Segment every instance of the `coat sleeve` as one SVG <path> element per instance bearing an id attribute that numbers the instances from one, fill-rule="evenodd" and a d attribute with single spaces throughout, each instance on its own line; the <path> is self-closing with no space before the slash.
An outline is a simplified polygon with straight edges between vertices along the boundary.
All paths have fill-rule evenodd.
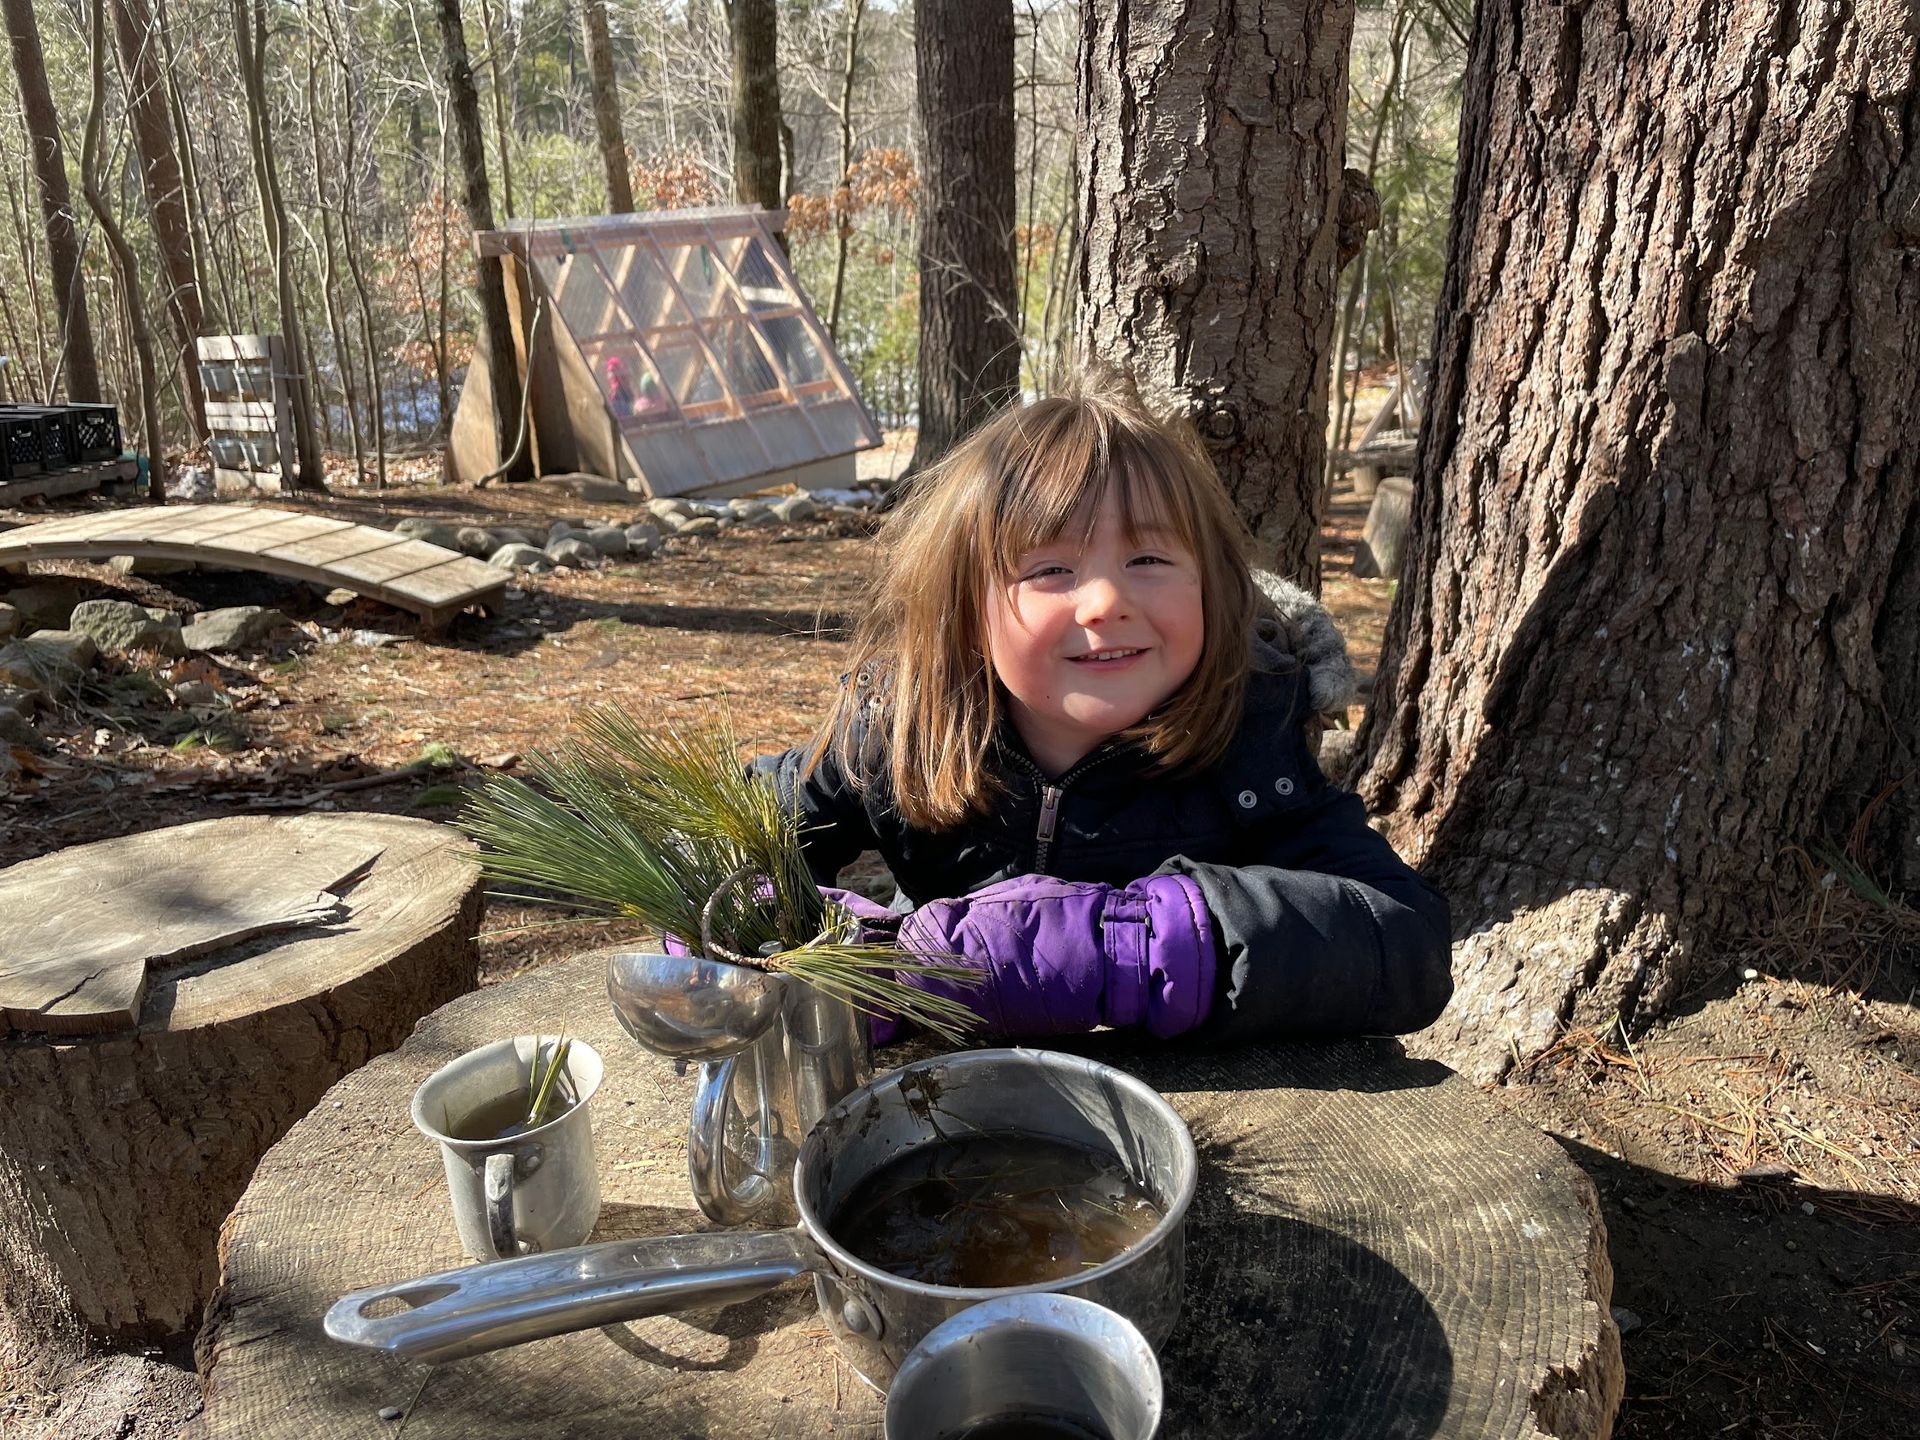
<path id="1" fill-rule="evenodd" d="M 810 745 L 752 760 L 750 770 L 773 784 L 784 806 L 797 806 L 801 816 L 803 852 L 816 885 L 831 885 L 842 868 L 878 842 L 860 793 L 848 782 L 831 749 L 809 770 Z"/>
<path id="2" fill-rule="evenodd" d="M 1214 925 L 1218 959 L 1215 1000 L 1202 1032 L 1229 1039 L 1401 1034 L 1421 1029 L 1437 1018 L 1452 994 L 1449 903 L 1368 826 L 1360 798 L 1316 779 L 1306 804 L 1281 814 L 1255 832 L 1248 864 L 1204 864 L 1175 856 L 1160 872 L 1186 875 L 1199 887 Z"/>

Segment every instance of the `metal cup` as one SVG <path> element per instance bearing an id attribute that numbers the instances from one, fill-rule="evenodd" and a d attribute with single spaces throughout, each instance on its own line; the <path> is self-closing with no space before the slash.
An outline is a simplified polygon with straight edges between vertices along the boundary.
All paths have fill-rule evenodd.
<path id="1" fill-rule="evenodd" d="M 1052 1422 L 1067 1434 L 1082 1432 L 1108 1440 L 1150 1440 L 1159 1427 L 1163 1401 L 1161 1374 L 1152 1348 L 1136 1325 L 1093 1301 L 1056 1293 L 1026 1293 L 990 1300 L 961 1311 L 933 1329 L 907 1354 L 888 1391 L 884 1417 L 885 1440 L 955 1440 L 995 1422 Z"/>
<path id="2" fill-rule="evenodd" d="M 601 1206 L 594 1156 L 589 1103 L 604 1077 L 601 1056 L 582 1041 L 572 1041 L 562 1078 L 564 1113 L 529 1131 L 498 1140 L 463 1140 L 449 1133 L 461 1119 L 509 1095 L 526 1094 L 534 1054 L 550 1057 L 560 1037 L 527 1035 L 499 1041 L 463 1055 L 435 1072 L 417 1089 L 410 1108 L 414 1125 L 441 1148 L 457 1232 L 466 1254 L 479 1261 L 494 1260 L 578 1245 L 591 1234 Z"/>

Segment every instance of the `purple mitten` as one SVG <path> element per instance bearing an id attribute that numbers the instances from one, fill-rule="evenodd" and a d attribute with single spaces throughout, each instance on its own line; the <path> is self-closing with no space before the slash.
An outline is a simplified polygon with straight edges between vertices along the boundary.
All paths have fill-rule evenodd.
<path id="1" fill-rule="evenodd" d="M 1030 875 L 1002 882 L 969 895 L 924 905 L 900 922 L 899 943 L 904 952 L 934 955 L 948 952 L 986 973 L 985 984 L 970 987 L 932 977 L 902 976 L 913 987 L 951 996 L 979 1014 L 990 1033 L 1013 1038 L 1079 1033 L 1101 1026 L 1142 1026 L 1160 1038 L 1182 1033 L 1206 1019 L 1214 987 L 1215 952 L 1211 924 L 1199 889 L 1187 876 L 1164 875 L 1134 882 L 1123 889 Z"/>

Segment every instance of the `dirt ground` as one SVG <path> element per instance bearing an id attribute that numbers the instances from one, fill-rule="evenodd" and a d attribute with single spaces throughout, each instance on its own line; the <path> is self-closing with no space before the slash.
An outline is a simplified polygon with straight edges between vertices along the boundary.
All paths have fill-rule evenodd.
<path id="1" fill-rule="evenodd" d="M 1597 1184 L 1608 1226 L 1629 1380 L 1618 1436 L 1892 1437 L 1920 1434 L 1920 916 L 1878 907 L 1810 864 L 1801 890 L 1778 896 L 1754 936 L 1729 952 L 1719 976 L 1646 1036 L 1573 1034 L 1491 1093 L 1498 1103 L 1554 1136 Z M 150 670 L 124 663 L 102 673 L 43 750 L 15 749 L 11 795 L 0 795 L 0 865 L 113 835 L 225 813 L 363 807 L 449 818 L 474 775 L 516 765 L 583 705 L 614 700 L 651 723 L 691 720 L 726 705 L 748 751 L 782 748 L 810 735 L 845 659 L 843 631 L 866 565 L 862 524 L 845 521 L 672 541 L 660 560 L 521 579 L 494 618 L 463 617 L 440 641 L 421 641 L 408 617 L 368 602 L 328 607 L 312 589 L 262 576 L 206 572 L 134 582 L 100 566 L 36 566 L 82 580 L 90 592 L 183 609 L 248 602 L 278 605 L 300 624 L 270 650 L 233 663 L 185 662 L 226 696 L 204 714 L 172 709 Z M 183 1349 L 106 1359 L 86 1373 L 0 1394 L 0 1434 L 45 1439 L 172 1436 L 198 1408 Z M 412 514 L 542 528 L 557 516 L 620 513 L 543 484 L 482 492 L 413 487 L 301 502 L 326 513 L 379 524 Z M 620 934 L 616 925 L 524 905 L 494 903 L 479 938 L 489 983 Z M 1327 530 L 1326 593 L 1367 675 L 1372 674 L 1392 587 L 1349 573 L 1365 505 L 1341 492 Z"/>

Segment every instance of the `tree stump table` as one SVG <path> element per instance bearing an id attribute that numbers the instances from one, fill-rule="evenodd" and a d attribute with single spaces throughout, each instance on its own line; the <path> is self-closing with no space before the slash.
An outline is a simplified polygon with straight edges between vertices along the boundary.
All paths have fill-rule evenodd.
<path id="1" fill-rule="evenodd" d="M 481 880 L 470 843 L 450 829 L 424 821 L 372 813 L 215 819 L 59 851 L 0 871 L 0 1249 L 0 1320 L 19 1346 L 67 1320 L 112 1340 L 157 1339 L 192 1331 L 218 1276 L 217 1230 L 264 1152 L 343 1075 L 403 1040 L 420 1016 L 474 987 Z"/>
<path id="2" fill-rule="evenodd" d="M 1186 1308 L 1162 1355 L 1168 1390 L 1162 1437 L 1548 1437 L 1584 1440 L 1608 1436 L 1624 1383 L 1603 1228 L 1589 1181 L 1557 1148 L 1444 1068 L 1375 1041 L 1200 1053 L 1115 1035 L 1088 1037 L 1076 1046 L 1153 1083 L 1189 1122 L 1203 1162 L 1188 1224 Z M 838 1358 L 807 1285 L 794 1283 L 749 1302 L 550 1339 L 429 1370 L 326 1339 L 320 1317 L 343 1292 L 462 1264 L 436 1150 L 407 1121 L 413 1088 L 454 1055 L 507 1035 L 568 1029 L 594 1045 L 609 1062 L 593 1120 L 605 1207 L 595 1240 L 707 1229 L 687 1190 L 685 1140 L 693 1082 L 619 1033 L 604 994 L 605 955 L 592 953 L 461 999 L 428 1019 L 402 1048 L 349 1076 L 266 1157 L 224 1231 L 221 1287 L 199 1339 L 207 1440 L 371 1440 L 394 1433 L 380 1411 L 407 1413 L 407 1440 L 590 1435 L 600 1440 L 820 1436 L 878 1440 L 882 1404 Z"/>

